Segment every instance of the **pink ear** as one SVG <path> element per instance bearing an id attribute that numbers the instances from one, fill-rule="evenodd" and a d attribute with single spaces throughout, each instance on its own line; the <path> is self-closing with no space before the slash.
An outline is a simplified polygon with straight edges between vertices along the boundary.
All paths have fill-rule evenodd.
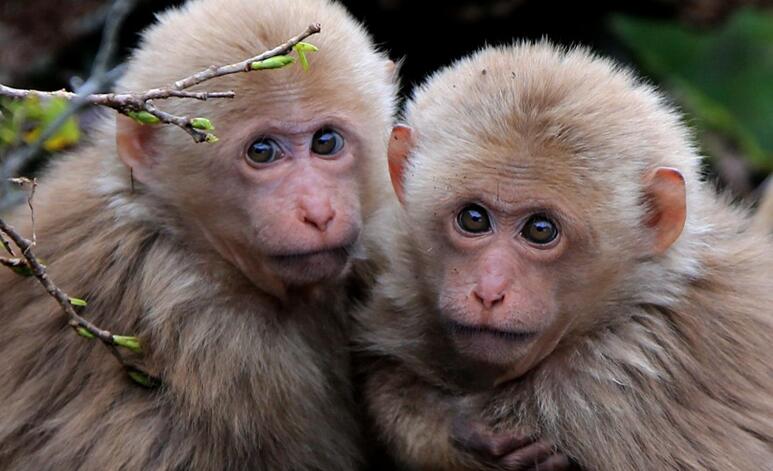
<path id="1" fill-rule="evenodd" d="M 406 162 L 414 144 L 412 128 L 404 125 L 396 125 L 392 131 L 388 147 L 388 161 L 390 178 L 396 195 L 401 204 L 404 204 L 404 197 L 403 176 Z"/>
<path id="2" fill-rule="evenodd" d="M 132 170 L 132 176 L 141 182 L 147 182 L 149 168 L 154 164 L 151 148 L 152 138 L 156 128 L 152 125 L 144 125 L 124 115 L 118 114 L 116 118 L 116 142 L 118 154 L 123 163 Z"/>
<path id="3" fill-rule="evenodd" d="M 659 167 L 648 178 L 646 189 L 646 198 L 651 207 L 645 224 L 654 230 L 654 238 L 652 249 L 655 254 L 660 254 L 666 251 L 680 236 L 684 228 L 686 217 L 686 194 L 684 177 L 677 169 L 665 167 Z"/>
<path id="4" fill-rule="evenodd" d="M 397 76 L 397 64 L 393 61 L 388 59 L 387 64 L 387 72 L 394 78 L 398 77 Z"/>

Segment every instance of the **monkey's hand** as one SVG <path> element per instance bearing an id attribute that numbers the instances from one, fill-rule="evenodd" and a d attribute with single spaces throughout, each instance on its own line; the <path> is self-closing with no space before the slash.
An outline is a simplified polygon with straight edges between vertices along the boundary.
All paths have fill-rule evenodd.
<path id="1" fill-rule="evenodd" d="M 485 464 L 494 468 L 509 471 L 525 471 L 529 470 L 552 471 L 564 471 L 572 468 L 568 457 L 556 451 L 553 445 L 545 440 L 537 439 L 531 434 L 524 430 L 517 431 L 495 432 L 482 421 L 471 419 L 465 415 L 460 414 L 455 417 L 451 426 L 451 433 L 453 444 L 461 450 L 465 451 L 478 458 Z"/>

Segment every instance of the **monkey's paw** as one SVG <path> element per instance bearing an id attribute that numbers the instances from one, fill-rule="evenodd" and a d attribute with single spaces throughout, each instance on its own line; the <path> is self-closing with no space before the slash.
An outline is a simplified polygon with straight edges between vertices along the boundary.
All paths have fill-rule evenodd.
<path id="1" fill-rule="evenodd" d="M 481 460 L 482 464 L 487 468 L 491 467 L 507 471 L 566 471 L 572 469 L 569 458 L 556 450 L 552 443 L 536 437 L 532 434 L 522 430 L 517 431 L 495 432 L 485 423 L 462 416 L 457 416 L 452 423 L 451 437 L 455 446 Z"/>

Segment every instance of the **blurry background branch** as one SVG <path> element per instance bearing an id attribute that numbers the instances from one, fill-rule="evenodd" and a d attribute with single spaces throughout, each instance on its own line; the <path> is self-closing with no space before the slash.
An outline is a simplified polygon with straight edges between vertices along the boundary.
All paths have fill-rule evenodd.
<path id="1" fill-rule="evenodd" d="M 136 4 L 135 0 L 116 0 L 111 3 L 106 16 L 102 37 L 88 79 L 75 88 L 74 97 L 66 107 L 41 131 L 39 136 L 32 143 L 20 147 L 6 157 L 0 165 L 0 196 L 7 196 L 4 200 L 0 198 L 0 212 L 18 201 L 19 193 L 13 194 L 9 187 L 9 179 L 20 174 L 24 170 L 35 163 L 42 156 L 44 144 L 57 134 L 72 116 L 79 112 L 89 103 L 84 97 L 111 88 L 123 71 L 123 65 L 111 69 L 109 65 L 115 62 L 115 57 L 118 46 L 118 36 L 122 25 Z"/>

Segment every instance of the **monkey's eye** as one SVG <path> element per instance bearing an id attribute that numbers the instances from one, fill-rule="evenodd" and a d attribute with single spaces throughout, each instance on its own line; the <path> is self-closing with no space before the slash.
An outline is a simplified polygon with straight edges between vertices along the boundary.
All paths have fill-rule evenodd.
<path id="1" fill-rule="evenodd" d="M 257 139 L 251 144 L 247 150 L 246 156 L 250 162 L 258 164 L 268 164 L 280 159 L 283 157 L 282 151 L 277 142 L 269 138 L 262 137 Z"/>
<path id="2" fill-rule="evenodd" d="M 521 235 L 528 241 L 535 244 L 544 245 L 549 243 L 556 239 L 559 233 L 557 226 L 553 221 L 543 214 L 537 214 L 532 216 L 528 219 L 521 232 Z"/>
<path id="3" fill-rule="evenodd" d="M 282 158 L 283 154 L 277 142 L 269 138 L 262 137 L 254 141 L 247 150 L 247 157 L 252 163 L 263 164 L 271 163 Z"/>
<path id="4" fill-rule="evenodd" d="M 328 129 L 321 129 L 314 134 L 311 144 L 311 150 L 316 154 L 324 156 L 333 155 L 339 152 L 344 147 L 344 139 L 338 132 Z"/>
<path id="5" fill-rule="evenodd" d="M 489 216 L 486 209 L 476 204 L 471 204 L 464 207 L 457 215 L 457 225 L 464 231 L 473 234 L 478 234 L 488 232 L 491 228 Z"/>

